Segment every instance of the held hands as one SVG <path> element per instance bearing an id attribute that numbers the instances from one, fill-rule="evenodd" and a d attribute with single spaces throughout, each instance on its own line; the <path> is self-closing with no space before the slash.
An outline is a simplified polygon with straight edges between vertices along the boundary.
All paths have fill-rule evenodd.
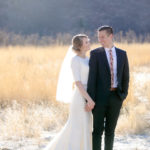
<path id="1" fill-rule="evenodd" d="M 96 103 L 92 100 L 90 100 L 86 103 L 85 108 L 85 110 L 88 112 L 92 110 L 94 108 L 95 104 Z"/>

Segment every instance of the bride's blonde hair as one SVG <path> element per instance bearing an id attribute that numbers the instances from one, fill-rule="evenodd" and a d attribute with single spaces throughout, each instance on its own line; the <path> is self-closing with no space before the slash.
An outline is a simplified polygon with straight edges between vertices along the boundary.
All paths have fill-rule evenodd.
<path id="1" fill-rule="evenodd" d="M 72 48 L 75 52 L 79 52 L 81 47 L 83 44 L 83 38 L 88 38 L 88 36 L 84 34 L 78 34 L 74 36 L 73 35 L 72 42 Z"/>

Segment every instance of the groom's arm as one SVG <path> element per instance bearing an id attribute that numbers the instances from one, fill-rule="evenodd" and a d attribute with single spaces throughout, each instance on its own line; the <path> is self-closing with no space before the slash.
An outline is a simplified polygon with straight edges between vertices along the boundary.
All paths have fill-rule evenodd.
<path id="1" fill-rule="evenodd" d="M 90 54 L 89 67 L 89 73 L 88 82 L 87 91 L 92 99 L 95 101 L 97 100 L 95 100 L 96 94 L 96 86 L 97 72 L 97 63 L 95 50 L 93 50 L 93 52 L 92 50 Z"/>
<path id="2" fill-rule="evenodd" d="M 129 69 L 128 58 L 126 52 L 124 54 L 124 63 L 123 68 L 122 79 L 121 83 L 123 83 L 119 86 L 121 86 L 121 90 L 119 87 L 118 93 L 121 99 L 123 100 L 127 97 L 128 93 L 129 83 Z"/>
<path id="3" fill-rule="evenodd" d="M 125 53 L 125 62 L 123 72 L 123 76 L 122 80 L 123 78 L 122 83 L 122 88 L 125 95 L 124 96 L 125 99 L 128 93 L 129 81 L 129 69 L 128 58 L 126 52 Z"/>

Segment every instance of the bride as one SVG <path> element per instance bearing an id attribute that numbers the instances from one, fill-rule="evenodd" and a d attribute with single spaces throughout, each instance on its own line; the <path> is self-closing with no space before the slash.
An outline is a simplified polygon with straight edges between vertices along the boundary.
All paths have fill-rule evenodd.
<path id="1" fill-rule="evenodd" d="M 79 35 L 75 35 L 72 39 L 72 45 L 69 49 L 67 54 L 62 65 L 62 67 L 60 73 L 58 82 L 56 99 L 63 102 L 70 102 L 70 108 L 69 117 L 67 122 L 63 128 L 52 140 L 45 149 L 46 150 L 92 150 L 92 133 L 93 125 L 92 114 L 91 110 L 93 109 L 95 104 L 93 100 L 91 98 L 86 91 L 87 85 L 88 75 L 89 69 L 88 62 L 89 64 L 89 59 L 90 58 L 86 57 L 86 53 L 90 48 L 89 37 L 83 34 L 77 34 Z"/>

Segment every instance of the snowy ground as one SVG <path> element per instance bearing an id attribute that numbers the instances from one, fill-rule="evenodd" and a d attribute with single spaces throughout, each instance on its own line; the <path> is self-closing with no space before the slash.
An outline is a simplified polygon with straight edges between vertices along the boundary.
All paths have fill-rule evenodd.
<path id="1" fill-rule="evenodd" d="M 117 136 L 115 137 L 114 150 L 150 150 L 150 135 L 128 135 L 124 136 Z M 42 139 L 44 138 L 44 137 L 40 139 L 36 140 L 32 139 L 24 139 L 8 140 L 0 142 L 0 150 L 43 150 L 46 145 L 47 145 L 51 138 L 50 139 L 50 135 L 49 138 Z"/>
<path id="2" fill-rule="evenodd" d="M 117 136 L 115 140 L 114 146 L 114 150 L 150 150 L 150 135 L 127 135 L 125 136 Z"/>
<path id="3" fill-rule="evenodd" d="M 53 134 L 48 132 L 48 133 L 45 132 L 39 137 L 35 139 L 31 138 L 26 138 L 18 139 L 14 137 L 12 137 L 9 139 L 5 139 L 5 141 L 3 137 L 0 137 L 0 150 L 43 150 L 44 148 L 50 141 L 54 135 Z M 150 150 L 150 133 L 146 133 L 148 134 L 136 135 L 134 135 L 118 136 L 116 134 L 114 146 L 114 150 Z M 146 66 L 145 68 L 139 69 L 132 75 L 134 75 L 135 83 L 136 85 L 138 82 L 137 93 L 134 94 L 138 97 L 139 97 L 139 101 L 144 101 L 142 102 L 148 103 L 148 101 L 147 97 L 142 94 L 144 93 L 140 93 L 140 89 L 144 84 L 144 82 L 150 81 L 150 68 L 149 70 Z M 147 119 L 149 119 L 150 121 L 150 113 L 148 116 L 147 114 Z M 139 84 L 140 82 L 140 86 Z"/>

